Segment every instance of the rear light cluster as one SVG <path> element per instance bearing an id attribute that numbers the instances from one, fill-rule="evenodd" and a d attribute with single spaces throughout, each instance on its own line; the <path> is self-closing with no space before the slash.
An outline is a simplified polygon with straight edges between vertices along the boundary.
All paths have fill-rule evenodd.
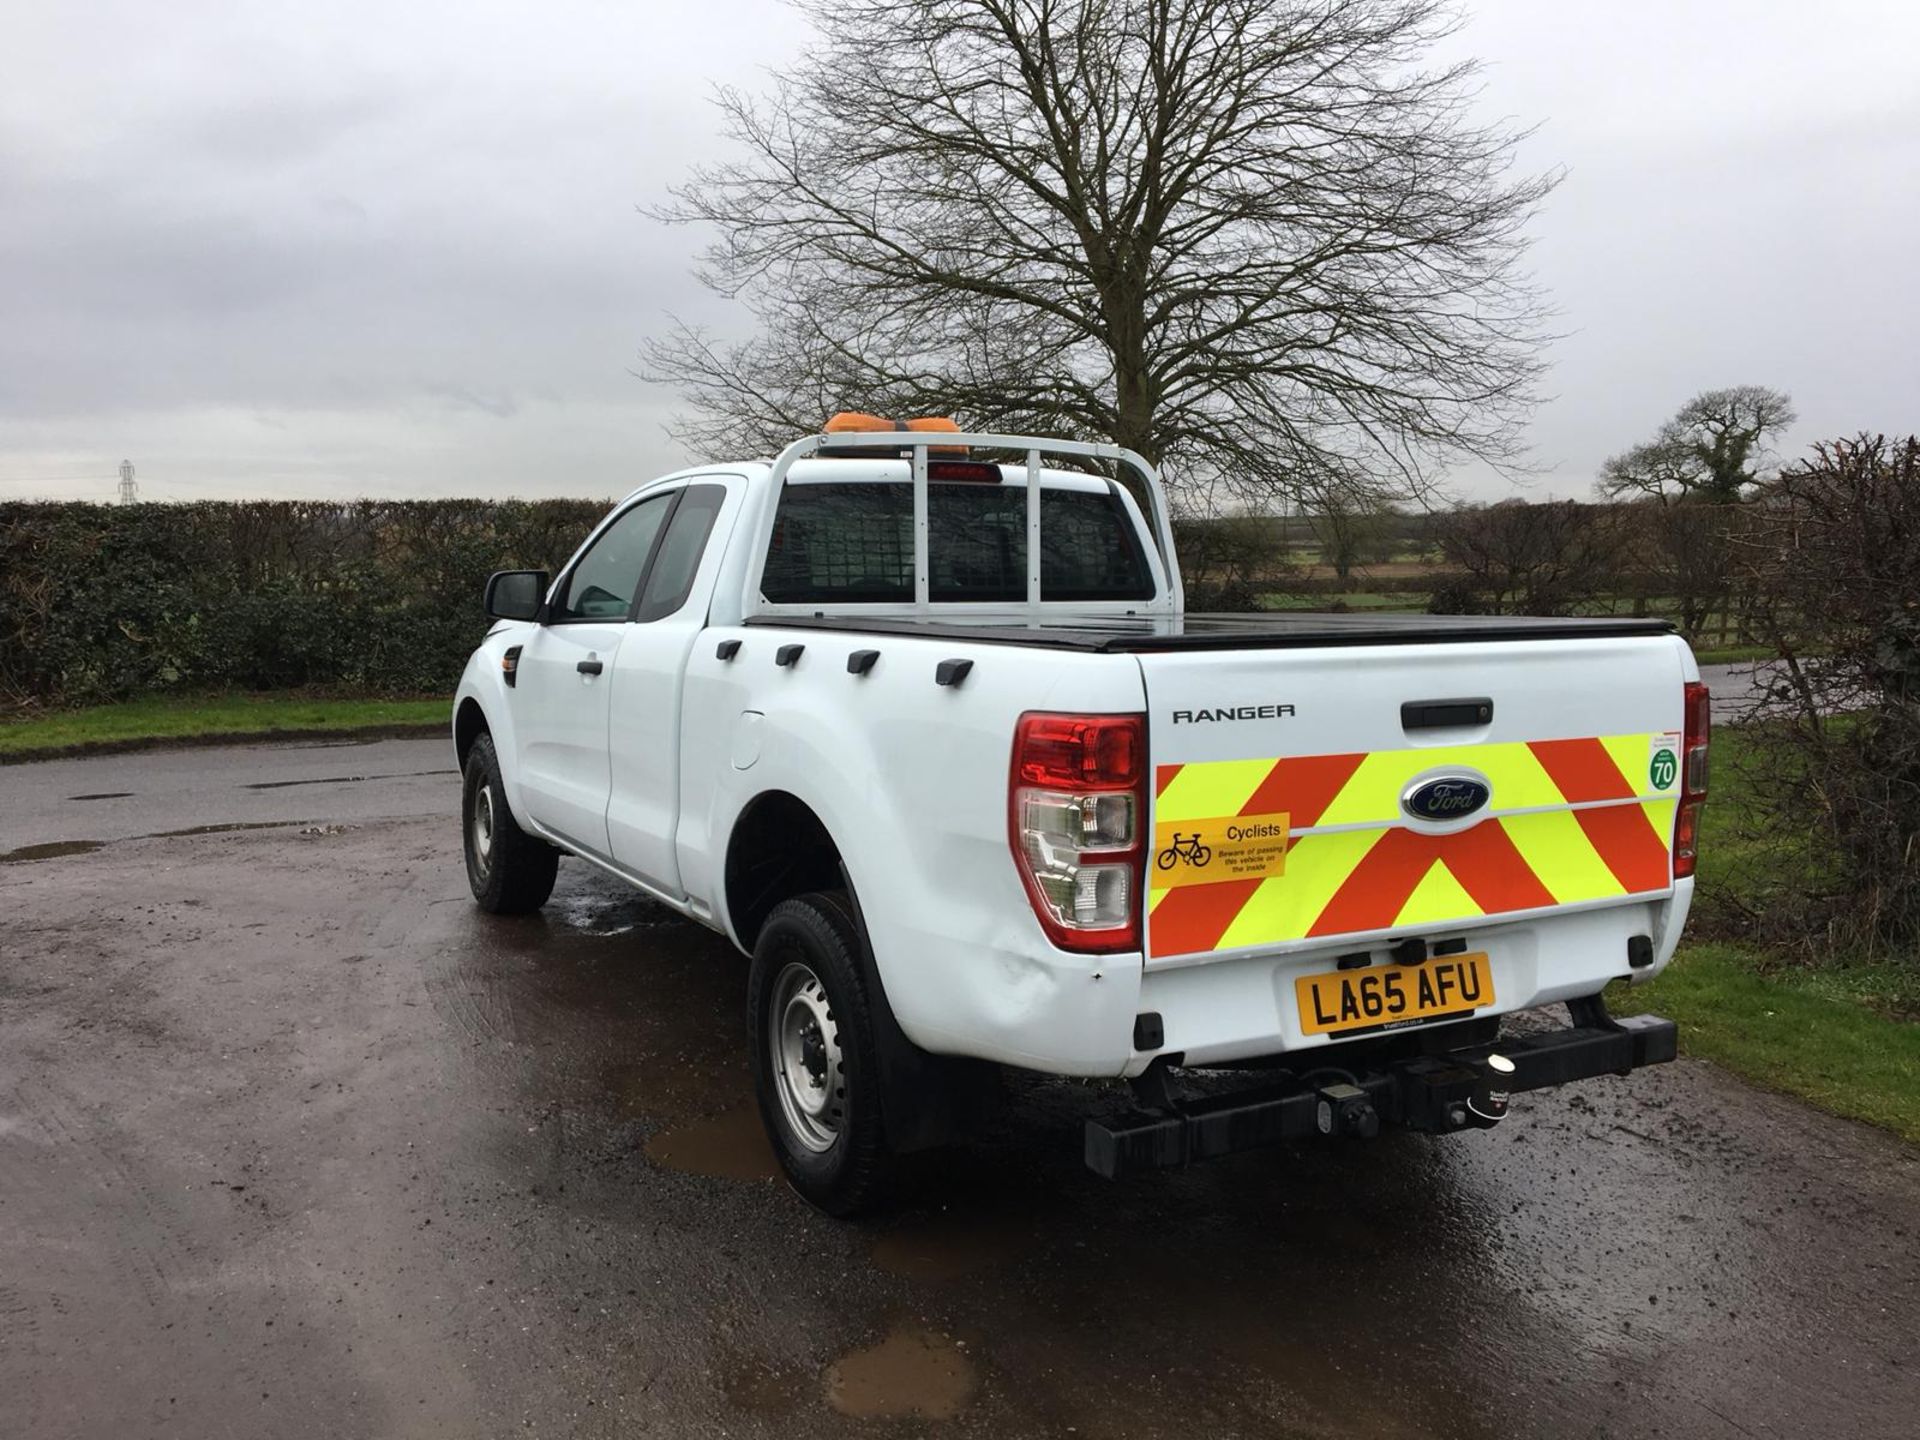
<path id="1" fill-rule="evenodd" d="M 1146 768 L 1144 715 L 1081 715 L 1029 712 L 1017 724 L 1010 780 L 1010 844 L 1032 904 L 1048 937 L 1062 949 L 1103 954 L 1140 947 L 1140 887 Z"/>
<path id="2" fill-rule="evenodd" d="M 1676 877 L 1691 876 L 1695 871 L 1700 817 L 1708 793 L 1711 714 L 1710 691 L 1704 683 L 1692 682 L 1685 686 L 1684 709 L 1684 733 L 1680 768 L 1681 790 L 1674 837 L 1673 870 Z"/>

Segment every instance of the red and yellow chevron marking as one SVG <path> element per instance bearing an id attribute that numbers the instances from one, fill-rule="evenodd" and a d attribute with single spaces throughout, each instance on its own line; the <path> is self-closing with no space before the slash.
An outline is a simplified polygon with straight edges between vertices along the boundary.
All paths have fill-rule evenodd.
<path id="1" fill-rule="evenodd" d="M 1649 755 L 1660 735 L 1629 735 L 1159 766 L 1156 774 L 1155 837 L 1200 835 L 1217 849 L 1236 817 L 1264 820 L 1283 814 L 1289 831 L 1284 857 L 1254 868 L 1208 864 L 1205 882 L 1176 855 L 1163 867 L 1149 859 L 1149 954 L 1164 957 L 1459 920 L 1662 891 L 1670 885 L 1675 794 L 1650 789 Z M 1484 819 L 1464 830 L 1438 835 L 1406 827 L 1399 797 L 1416 778 L 1434 770 L 1464 770 L 1486 776 L 1493 794 Z"/>

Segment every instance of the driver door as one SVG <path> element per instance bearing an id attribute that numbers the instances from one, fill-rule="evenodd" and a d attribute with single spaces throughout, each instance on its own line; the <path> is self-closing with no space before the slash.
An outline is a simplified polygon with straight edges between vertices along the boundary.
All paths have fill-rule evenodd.
<path id="1" fill-rule="evenodd" d="M 613 663 L 676 491 L 652 495 L 625 509 L 604 525 L 553 590 L 542 623 L 522 649 L 513 697 L 522 801 L 532 821 L 569 845 L 606 858 L 610 853 L 606 815 L 610 788 L 609 729 Z"/>

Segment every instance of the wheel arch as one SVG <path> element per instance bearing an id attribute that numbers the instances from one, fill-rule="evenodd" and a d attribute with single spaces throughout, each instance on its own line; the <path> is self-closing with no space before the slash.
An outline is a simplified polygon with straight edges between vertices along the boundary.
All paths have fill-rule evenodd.
<path id="1" fill-rule="evenodd" d="M 477 698 L 470 695 L 460 699 L 455 713 L 453 735 L 458 765 L 463 772 L 474 744 L 481 734 L 492 734 L 483 708 Z"/>
<path id="2" fill-rule="evenodd" d="M 997 1092 L 994 1067 L 983 1062 L 930 1054 L 912 1043 L 899 1027 L 866 926 L 855 879 L 829 827 L 813 807 L 791 791 L 772 788 L 755 796 L 741 811 L 730 833 L 723 875 L 726 918 L 738 944 L 751 954 L 768 915 L 781 901 L 815 891 L 844 891 L 858 940 L 857 958 L 867 985 L 881 1076 L 881 1104 L 889 1145 L 903 1153 L 953 1141 L 990 1107 Z"/>
<path id="3" fill-rule="evenodd" d="M 737 944 L 750 953 L 769 912 L 783 900 L 811 891 L 853 889 L 841 850 L 824 821 L 807 802 L 786 789 L 772 789 L 759 793 L 742 808 L 729 833 L 723 872 L 723 889 L 726 917 Z"/>

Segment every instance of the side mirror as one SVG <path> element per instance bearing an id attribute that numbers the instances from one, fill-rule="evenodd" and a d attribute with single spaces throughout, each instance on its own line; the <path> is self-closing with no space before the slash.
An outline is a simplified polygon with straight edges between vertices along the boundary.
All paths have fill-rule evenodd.
<path id="1" fill-rule="evenodd" d="M 524 570 L 496 572 L 490 576 L 485 589 L 484 608 L 489 618 L 522 621 L 535 619 L 549 586 L 549 572 Z"/>

